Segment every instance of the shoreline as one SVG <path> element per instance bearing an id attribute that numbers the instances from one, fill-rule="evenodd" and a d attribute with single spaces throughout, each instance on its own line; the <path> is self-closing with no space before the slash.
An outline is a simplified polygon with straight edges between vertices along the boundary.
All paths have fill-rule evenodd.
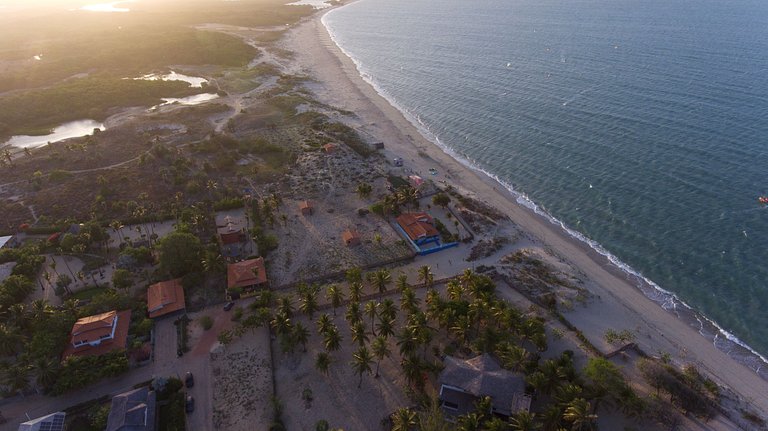
<path id="1" fill-rule="evenodd" d="M 768 381 L 753 378 L 757 373 L 728 355 L 689 324 L 647 296 L 641 288 L 667 292 L 649 283 L 640 275 L 628 272 L 587 243 L 569 234 L 562 225 L 520 202 L 521 197 L 508 190 L 500 183 L 480 170 L 463 164 L 425 136 L 421 130 L 361 76 L 353 60 L 338 47 L 323 23 L 323 18 L 333 7 L 320 11 L 294 28 L 291 37 L 304 49 L 298 54 L 315 67 L 310 68 L 320 85 L 316 92 L 321 99 L 357 113 L 368 133 L 380 137 L 390 137 L 385 140 L 387 158 L 394 155 L 403 157 L 414 170 L 425 171 L 432 166 L 437 166 L 451 184 L 473 197 L 492 204 L 508 215 L 516 225 L 539 240 L 544 247 L 555 251 L 556 255 L 578 269 L 585 277 L 590 291 L 599 299 L 583 308 L 564 314 L 596 344 L 602 344 L 602 332 L 595 332 L 595 328 L 604 328 L 612 323 L 641 322 L 637 326 L 646 337 L 638 337 L 638 344 L 649 353 L 668 352 L 681 364 L 693 362 L 711 374 L 714 378 L 738 393 L 763 412 L 768 411 L 768 402 L 764 395 L 768 390 Z M 611 303 L 614 319 L 601 315 L 606 303 Z M 707 319 L 713 327 L 717 324 Z"/>
<path id="2" fill-rule="evenodd" d="M 326 15 L 331 11 L 358 1 L 358 0 L 323 10 L 314 19 L 320 21 L 335 48 L 354 65 L 358 78 L 370 86 L 378 97 L 382 98 L 393 108 L 428 142 L 473 173 L 497 192 L 497 185 L 506 191 L 500 193 L 503 197 L 524 208 L 553 225 L 559 233 L 586 249 L 586 253 L 591 255 L 596 264 L 601 265 L 638 289 L 645 297 L 690 326 L 699 325 L 698 334 L 717 346 L 722 345 L 718 348 L 737 362 L 749 368 L 768 382 L 768 358 L 721 326 L 714 320 L 700 312 L 680 298 L 675 293 L 663 288 L 607 250 L 599 243 L 587 237 L 544 210 L 526 195 L 515 190 L 513 186 L 503 181 L 496 175 L 476 165 L 440 141 L 439 137 L 418 119 L 401 106 L 387 91 L 381 88 L 361 70 L 362 65 L 347 51 L 338 42 L 325 20 Z M 353 81 L 355 76 L 348 76 Z M 339 59 L 344 63 L 344 58 Z M 703 333 L 708 330 L 708 334 Z"/>
<path id="3" fill-rule="evenodd" d="M 331 39 L 342 53 L 354 63 L 360 78 L 373 88 L 379 96 L 383 98 L 403 116 L 425 139 L 462 165 L 476 174 L 482 180 L 493 187 L 499 186 L 506 189 L 506 198 L 529 210 L 550 223 L 580 245 L 586 246 L 588 253 L 595 253 L 600 256 L 593 256 L 596 263 L 603 265 L 612 270 L 643 292 L 646 297 L 667 311 L 676 314 L 679 319 L 684 319 L 678 310 L 682 309 L 683 313 L 690 316 L 686 323 L 692 324 L 695 320 L 700 326 L 699 334 L 715 344 L 720 336 L 730 344 L 721 349 L 735 360 L 743 365 L 748 366 L 762 378 L 768 380 L 768 358 L 708 317 L 691 306 L 672 292 L 663 288 L 607 250 L 599 243 L 587 237 L 580 232 L 568 226 L 561 220 L 541 209 L 539 205 L 494 174 L 476 165 L 440 141 L 439 137 L 417 118 L 410 114 L 390 95 L 360 71 L 360 65 L 336 40 L 327 25 L 323 20 L 324 12 L 321 21 L 329 33 Z M 703 333 L 705 324 L 714 329 L 709 337 Z M 601 262 L 601 257 L 608 262 Z M 739 353 L 732 353 L 737 349 Z"/>

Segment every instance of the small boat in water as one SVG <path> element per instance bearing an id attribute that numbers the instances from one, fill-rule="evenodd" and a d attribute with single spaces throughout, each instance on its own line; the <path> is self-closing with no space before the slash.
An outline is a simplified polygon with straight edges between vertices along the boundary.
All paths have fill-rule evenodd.
<path id="1" fill-rule="evenodd" d="M 768 196 L 759 196 L 758 199 L 759 203 L 764 204 L 768 204 Z"/>

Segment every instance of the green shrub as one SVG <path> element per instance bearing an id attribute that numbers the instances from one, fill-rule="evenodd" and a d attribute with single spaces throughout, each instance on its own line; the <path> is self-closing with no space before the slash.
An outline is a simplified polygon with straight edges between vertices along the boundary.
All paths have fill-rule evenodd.
<path id="1" fill-rule="evenodd" d="M 200 318 L 200 323 L 202 328 L 207 331 L 207 330 L 211 329 L 213 325 L 213 321 L 211 317 L 209 316 L 204 316 Z"/>

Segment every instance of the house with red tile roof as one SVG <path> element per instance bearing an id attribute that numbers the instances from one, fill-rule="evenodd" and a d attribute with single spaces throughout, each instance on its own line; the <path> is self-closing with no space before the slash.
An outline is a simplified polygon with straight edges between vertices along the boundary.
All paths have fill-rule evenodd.
<path id="1" fill-rule="evenodd" d="M 233 289 L 254 290 L 260 288 L 266 288 L 268 285 L 268 281 L 263 257 L 259 257 L 255 259 L 251 259 L 227 265 L 227 279 L 228 289 Z"/>
<path id="2" fill-rule="evenodd" d="M 422 212 L 418 213 L 404 213 L 396 218 L 397 223 L 406 234 L 415 244 L 420 245 L 430 242 L 434 242 L 439 241 L 439 231 L 435 228 L 433 218 L 427 213 Z"/>
<path id="3" fill-rule="evenodd" d="M 65 358 L 72 355 L 83 356 L 91 356 L 104 354 L 113 350 L 126 348 L 128 330 L 130 322 L 131 310 L 118 311 L 114 310 L 108 312 L 82 318 L 76 321 L 72 328 L 70 341 L 65 350 L 63 356 Z"/>
<path id="4" fill-rule="evenodd" d="M 149 286 L 147 293 L 147 302 L 149 317 L 154 318 L 173 313 L 185 309 L 185 299 L 183 287 L 181 283 L 181 278 L 164 281 Z"/>

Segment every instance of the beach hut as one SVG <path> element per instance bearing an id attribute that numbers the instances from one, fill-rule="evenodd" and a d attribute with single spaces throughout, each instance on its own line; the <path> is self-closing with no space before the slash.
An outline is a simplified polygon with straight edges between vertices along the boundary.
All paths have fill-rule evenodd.
<path id="1" fill-rule="evenodd" d="M 357 231 L 348 229 L 342 233 L 342 239 L 344 244 L 348 247 L 356 246 L 361 243 L 360 235 Z"/>
<path id="2" fill-rule="evenodd" d="M 314 210 L 314 205 L 309 201 L 300 201 L 299 207 L 300 211 L 303 216 L 309 216 L 313 214 Z"/>

